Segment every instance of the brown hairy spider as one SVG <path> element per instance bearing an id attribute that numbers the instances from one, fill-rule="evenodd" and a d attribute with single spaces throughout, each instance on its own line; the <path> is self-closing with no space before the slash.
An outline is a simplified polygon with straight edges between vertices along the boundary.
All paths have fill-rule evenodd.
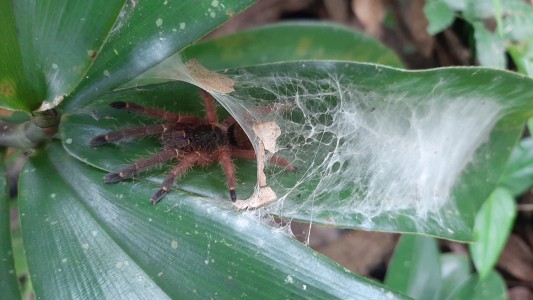
<path id="1" fill-rule="evenodd" d="M 110 132 L 97 136 L 90 141 L 90 145 L 96 147 L 126 138 L 159 135 L 163 147 L 158 153 L 129 165 L 117 172 L 108 173 L 104 178 L 104 183 L 115 183 L 125 179 L 131 178 L 139 172 L 152 168 L 162 163 L 175 159 L 180 161 L 170 169 L 160 189 L 150 199 L 151 204 L 155 204 L 163 198 L 170 190 L 175 180 L 184 174 L 195 165 L 206 166 L 219 161 L 226 176 L 231 200 L 236 202 L 237 196 L 235 190 L 235 171 L 231 158 L 239 158 L 255 160 L 255 154 L 252 145 L 243 130 L 233 118 L 229 117 L 221 123 L 218 122 L 215 104 L 211 96 L 206 92 L 201 90 L 206 112 L 205 119 L 194 115 L 178 114 L 154 108 L 141 106 L 133 103 L 120 101 L 110 103 L 110 107 L 117 109 L 122 109 L 165 121 L 165 124 L 149 125 Z M 283 158 L 274 156 L 269 161 L 291 170 L 291 164 Z"/>

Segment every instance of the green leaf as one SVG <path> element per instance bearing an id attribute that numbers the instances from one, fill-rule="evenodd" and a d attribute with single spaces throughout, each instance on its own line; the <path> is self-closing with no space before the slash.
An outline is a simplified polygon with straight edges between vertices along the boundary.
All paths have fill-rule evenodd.
<path id="1" fill-rule="evenodd" d="M 36 106 L 40 104 L 40 100 L 35 91 L 29 88 L 29 84 L 21 67 L 22 63 L 22 59 L 17 38 L 17 32 L 13 7 L 13 1 L 6 1 L 0 1 L 0 11 L 2 11 L 2 18 L 0 18 L 0 107 L 7 109 L 19 109 L 30 110 L 31 106 Z"/>
<path id="2" fill-rule="evenodd" d="M 509 45 L 508 50 L 509 53 L 517 67 L 520 72 L 529 76 L 533 78 L 533 41 L 520 41 L 516 43 Z"/>
<path id="3" fill-rule="evenodd" d="M 474 229 L 474 233 L 476 237 L 476 243 L 470 245 L 470 249 L 473 261 L 481 279 L 486 278 L 493 269 L 501 253 L 509 235 L 516 216 L 516 208 L 515 201 L 510 192 L 503 188 L 497 188 L 491 195 L 483 205 L 477 215 Z"/>
<path id="4" fill-rule="evenodd" d="M 123 1 L 111 1 L 99 0 L 85 1 L 81 3 L 65 0 L 58 1 L 13 1 L 13 7 L 16 25 L 18 41 L 22 63 L 16 67 L 23 68 L 27 81 L 21 89 L 33 91 L 38 98 L 30 99 L 24 99 L 31 107 L 31 109 L 36 109 L 41 101 L 45 100 L 49 102 L 58 101 L 73 90 L 89 67 L 93 60 L 93 54 L 98 52 L 123 5 Z"/>
<path id="5" fill-rule="evenodd" d="M 219 70 L 276 62 L 302 60 L 343 60 L 378 63 L 402 68 L 402 63 L 392 50 L 388 49 L 372 38 L 352 29 L 332 23 L 316 22 L 286 22 L 262 27 L 211 40 L 190 46 L 183 51 L 183 56 L 187 59 L 194 58 L 211 70 Z M 181 60 L 179 56 L 173 59 Z"/>
<path id="6" fill-rule="evenodd" d="M 487 299 L 502 300 L 508 299 L 507 295 L 507 291 L 505 283 L 501 277 L 497 272 L 493 271 L 485 278 L 487 279 L 482 280 L 477 276 L 472 276 L 469 280 L 459 287 L 459 290 L 449 299 L 466 300 L 483 300 Z"/>
<path id="7" fill-rule="evenodd" d="M 467 3 L 468 0 L 443 0 L 450 8 L 456 11 L 463 11 L 466 9 Z"/>
<path id="8" fill-rule="evenodd" d="M 172 78 L 161 74 L 170 74 L 177 75 L 183 65 L 184 60 L 196 60 L 210 70 L 223 70 L 263 64 L 305 60 L 335 60 L 369 62 L 401 67 L 402 63 L 394 52 L 364 34 L 342 26 L 321 22 L 287 22 L 262 27 L 207 41 L 188 47 L 181 52 L 173 55 L 133 80 L 125 84 L 122 88 L 165 82 Z"/>
<path id="9" fill-rule="evenodd" d="M 440 257 L 435 238 L 412 235 L 403 235 L 396 248 L 388 268 L 384 284 L 393 289 L 403 292 L 416 299 L 440 299 L 440 293 L 442 281 L 441 274 Z"/>
<path id="10" fill-rule="evenodd" d="M 447 299 L 452 300 L 454 295 L 463 284 L 467 281 L 473 276 L 470 271 L 470 263 L 469 259 L 467 255 L 455 254 L 442 254 L 441 257 L 442 288 L 441 289 L 441 299 Z"/>
<path id="11" fill-rule="evenodd" d="M 506 16 L 502 21 L 502 26 L 504 30 L 505 37 L 510 40 L 521 41 L 526 40 L 532 41 L 533 29 L 533 8 L 529 5 L 525 5 L 527 10 L 513 15 Z"/>
<path id="12" fill-rule="evenodd" d="M 156 207 L 146 201 L 158 186 L 141 180 L 138 184 L 121 183 L 113 185 L 104 185 L 101 181 L 104 173 L 71 158 L 58 143 L 52 143 L 32 157 L 22 172 L 19 197 L 22 226 L 30 274 L 37 298 L 52 299 L 77 298 L 159 298 L 230 298 L 247 296 L 253 298 L 370 298 L 401 297 L 368 280 L 357 277 L 284 234 L 282 229 L 276 229 L 262 224 L 260 219 L 238 213 L 230 207 L 230 201 L 219 201 L 200 198 L 178 191 L 169 195 Z"/>
<path id="13" fill-rule="evenodd" d="M 314 62 L 307 61 L 253 67 L 227 71 L 225 75 L 235 79 L 235 91 L 230 94 L 214 94 L 224 107 L 236 117 L 249 135 L 253 136 L 252 123 L 261 120 L 274 120 L 283 132 L 278 141 L 279 155 L 293 162 L 299 170 L 288 173 L 276 166 L 266 167 L 268 182 L 280 199 L 265 208 L 267 212 L 287 218 L 352 228 L 423 233 L 460 240 L 471 240 L 473 223 L 478 209 L 494 188 L 501 175 L 511 149 L 521 134 L 523 123 L 533 113 L 532 92 L 528 88 L 532 80 L 511 73 L 479 68 L 454 68 L 412 72 L 366 64 L 330 61 Z M 105 170 L 119 170 L 123 165 L 157 150 L 161 146 L 156 139 L 127 142 L 95 148 L 87 147 L 91 139 L 98 135 L 132 122 L 132 115 L 110 109 L 104 104 L 118 100 L 127 100 L 166 108 L 171 111 L 196 113 L 203 117 L 201 102 L 193 88 L 184 84 L 168 83 L 118 91 L 102 97 L 101 101 L 79 113 L 66 115 L 61 127 L 62 137 L 68 150 L 81 160 Z M 227 199 L 224 176 L 217 165 L 204 171 L 197 169 L 178 181 L 178 188 L 211 198 Z M 255 172 L 251 163 L 247 162 L 238 171 L 240 199 L 246 199 L 255 188 Z M 265 114 L 256 114 L 260 107 L 276 104 L 279 109 Z M 162 171 L 150 172 L 160 181 L 164 176 Z"/>
<path id="14" fill-rule="evenodd" d="M 521 195 L 529 189 L 533 188 L 533 138 L 529 137 L 521 140 L 519 144 L 515 146 L 507 164 L 506 169 L 501 178 L 500 185 L 501 186 L 509 190 L 514 197 Z"/>
<path id="15" fill-rule="evenodd" d="M 496 34 L 487 30 L 482 22 L 473 22 L 472 24 L 475 30 L 474 35 L 476 46 L 476 52 L 477 58 L 479 62 L 482 66 L 492 67 L 501 69 L 505 69 L 507 64 L 505 54 L 505 48 L 504 41 Z"/>
<path id="16" fill-rule="evenodd" d="M 6 186 L 6 177 L 3 162 L 0 165 L 0 189 L 1 193 L 0 200 L 0 274 L 0 289 L 2 292 L 2 297 L 6 299 L 20 299 L 20 292 L 14 264 L 10 230 L 11 226 L 10 221 L 10 216 L 8 190 Z M 1 158 L 3 161 L 3 154 Z"/>
<path id="17" fill-rule="evenodd" d="M 466 6 L 463 12 L 466 19 L 472 22 L 478 20 L 489 18 L 494 16 L 495 10 L 493 1 L 466 0 Z"/>
<path id="18" fill-rule="evenodd" d="M 431 1 L 427 1 L 424 7 L 424 13 L 428 19 L 429 23 L 427 30 L 429 34 L 433 35 L 438 33 L 442 31 L 451 25 L 455 17 L 454 13 L 450 7 L 444 2 L 439 0 L 433 0 Z"/>
<path id="19" fill-rule="evenodd" d="M 502 6 L 501 8 L 503 12 L 499 13 L 497 18 L 498 24 L 498 32 L 507 40 L 507 47 L 510 54 L 513 58 L 518 69 L 522 72 L 529 75 L 533 74 L 531 60 L 533 56 L 531 48 L 533 41 L 532 36 L 533 32 L 531 28 L 533 27 L 533 8 L 531 4 L 516 0 L 510 1 L 498 1 L 498 4 Z"/>
<path id="20" fill-rule="evenodd" d="M 222 2 L 218 1 L 169 0 L 165 1 L 128 1 L 122 10 L 117 16 L 117 20 L 95 61 L 72 97 L 66 100 L 65 111 L 73 111 L 86 105 L 95 100 L 97 96 L 109 91 L 132 79 L 141 73 L 204 35 L 246 8 L 255 2 L 254 0 L 231 0 Z"/>

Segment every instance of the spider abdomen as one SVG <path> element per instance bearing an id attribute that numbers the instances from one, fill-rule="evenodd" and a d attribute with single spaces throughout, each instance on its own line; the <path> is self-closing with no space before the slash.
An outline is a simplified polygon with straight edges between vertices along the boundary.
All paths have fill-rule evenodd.
<path id="1" fill-rule="evenodd" d="M 218 149 L 221 146 L 227 145 L 228 141 L 225 133 L 220 127 L 209 124 L 202 124 L 192 127 L 186 128 L 184 131 L 187 139 L 189 143 L 189 147 L 194 150 L 211 151 Z"/>

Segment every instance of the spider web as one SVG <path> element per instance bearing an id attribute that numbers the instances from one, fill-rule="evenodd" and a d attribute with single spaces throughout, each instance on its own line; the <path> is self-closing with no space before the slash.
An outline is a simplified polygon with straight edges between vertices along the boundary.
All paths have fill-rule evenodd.
<path id="1" fill-rule="evenodd" d="M 266 184 L 275 194 L 275 200 L 261 208 L 260 212 L 284 217 L 312 220 L 316 218 L 326 219 L 331 224 L 359 223 L 361 228 L 375 228 L 374 219 L 384 216 L 390 220 L 405 215 L 416 223 L 416 231 L 428 231 L 427 223 L 437 223 L 451 237 L 455 229 L 465 224 L 452 224 L 459 214 L 455 201 L 458 184 L 467 166 L 477 163 L 474 155 L 489 139 L 491 131 L 506 109 L 494 99 L 480 97 L 466 92 L 451 96 L 440 88 L 450 83 L 446 78 L 439 78 L 431 92 L 416 92 L 417 79 L 398 84 L 376 76 L 377 86 L 382 83 L 382 88 L 370 88 L 345 70 L 340 70 L 334 62 L 330 67 L 307 69 L 305 62 L 291 65 L 281 74 L 276 66 L 269 71 L 257 71 L 253 67 L 223 74 L 232 80 L 232 91 L 219 92 L 204 81 L 200 83 L 184 64 L 175 64 L 171 70 L 152 70 L 143 77 L 173 78 L 191 82 L 209 91 L 238 121 L 251 139 L 257 152 L 262 141 L 253 130 L 254 123 L 273 122 L 281 129 L 281 135 L 277 139 L 275 153 L 266 151 L 265 162 L 273 155 L 289 159 L 298 170 L 292 172 L 266 162 Z M 263 183 L 256 186 L 256 194 L 260 193 Z"/>

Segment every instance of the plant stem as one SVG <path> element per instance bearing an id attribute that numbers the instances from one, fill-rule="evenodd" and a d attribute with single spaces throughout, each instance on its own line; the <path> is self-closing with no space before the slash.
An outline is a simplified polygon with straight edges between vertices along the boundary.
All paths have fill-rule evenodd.
<path id="1" fill-rule="evenodd" d="M 30 121 L 14 124 L 0 121 L 0 146 L 22 148 L 33 148 L 42 144 L 51 138 L 57 131 L 60 118 L 60 113 L 54 109 L 47 110 L 33 113 Z"/>

